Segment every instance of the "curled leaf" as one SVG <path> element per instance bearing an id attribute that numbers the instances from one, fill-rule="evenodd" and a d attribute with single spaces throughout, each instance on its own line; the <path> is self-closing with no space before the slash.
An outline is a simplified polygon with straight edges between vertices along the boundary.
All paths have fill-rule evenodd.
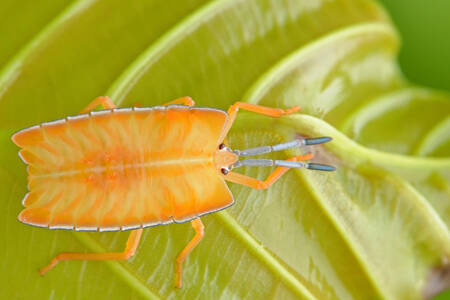
<path id="1" fill-rule="evenodd" d="M 399 45 L 398 37 L 384 11 L 375 2 L 363 0 L 227 0 L 151 1 L 88 1 L 47 1 L 41 16 L 31 19 L 15 43 L 0 50 L 5 56 L 0 74 L 0 190 L 2 197 L 0 235 L 7 245 L 1 248 L 0 298 L 85 299 L 229 299 L 422 299 L 448 287 L 447 263 L 450 252 L 450 220 L 449 95 L 411 86 L 402 76 L 395 61 Z M 230 184 L 237 203 L 229 209 L 205 216 L 205 237 L 185 262 L 183 290 L 174 289 L 174 259 L 194 234 L 189 224 L 160 226 L 145 230 L 137 255 L 126 261 L 88 262 L 73 261 L 61 263 L 43 278 L 36 272 L 60 251 L 93 252 L 122 251 L 128 233 L 86 233 L 47 230 L 23 225 L 16 220 L 27 188 L 26 171 L 10 138 L 11 134 L 24 127 L 78 113 L 92 98 L 103 94 L 110 96 L 123 107 L 136 103 L 153 106 L 187 94 L 201 106 L 210 106 L 224 109 L 237 100 L 277 107 L 302 106 L 302 114 L 276 119 L 241 112 L 229 138 L 230 146 L 239 149 L 279 143 L 299 137 L 331 136 L 332 142 L 306 149 L 315 153 L 314 162 L 337 166 L 337 172 L 325 173 L 308 170 L 291 170 L 271 188 L 263 191 Z M 270 168 L 245 168 L 239 171 L 262 180 L 271 172 Z M 261 157 L 283 159 L 301 153 L 296 149 Z M 0 36 L 6 44 L 11 35 Z"/>

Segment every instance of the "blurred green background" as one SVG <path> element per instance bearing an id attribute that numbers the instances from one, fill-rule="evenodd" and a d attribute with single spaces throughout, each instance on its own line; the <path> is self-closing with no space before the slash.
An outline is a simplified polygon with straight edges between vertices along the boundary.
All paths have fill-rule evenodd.
<path id="1" fill-rule="evenodd" d="M 435 0 L 431 1 L 417 0 L 379 0 L 389 12 L 400 33 L 402 40 L 402 47 L 400 53 L 399 59 L 401 67 L 404 73 L 409 80 L 417 84 L 440 89 L 450 90 L 450 0 Z"/>
<path id="2" fill-rule="evenodd" d="M 450 1 L 446 0 L 422 1 L 424 0 L 379 0 L 389 12 L 400 33 L 402 40 L 402 45 L 399 56 L 399 60 L 401 68 L 407 78 L 414 83 L 440 89 L 450 90 Z M 439 300 L 450 299 L 450 290 L 442 293 L 434 299 Z M 445 39 L 438 38 L 438 37 L 449 37 Z"/>
<path id="3" fill-rule="evenodd" d="M 400 33 L 402 40 L 402 46 L 400 51 L 399 60 L 402 69 L 406 77 L 414 83 L 440 89 L 450 90 L 450 1 L 446 0 L 422 1 L 424 0 L 379 0 L 389 12 Z M 450 290 L 442 293 L 434 299 L 439 300 L 450 299 Z M 436 37 L 445 37 L 449 38 L 443 39 Z"/>

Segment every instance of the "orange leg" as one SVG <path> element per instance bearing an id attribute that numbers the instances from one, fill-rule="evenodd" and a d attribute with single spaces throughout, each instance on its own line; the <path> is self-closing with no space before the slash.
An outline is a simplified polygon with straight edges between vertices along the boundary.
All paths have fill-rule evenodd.
<path id="1" fill-rule="evenodd" d="M 165 106 L 169 105 L 180 104 L 190 106 L 194 106 L 195 104 L 194 100 L 191 97 L 187 96 L 185 97 L 178 98 L 174 100 L 164 104 L 162 105 Z"/>
<path id="2" fill-rule="evenodd" d="M 107 109 L 111 109 L 116 108 L 116 106 L 112 100 L 109 97 L 105 96 L 101 96 L 96 98 L 83 109 L 80 113 L 86 113 L 91 111 L 95 109 L 97 106 L 102 105 L 103 108 Z"/>
<path id="3" fill-rule="evenodd" d="M 164 104 L 161 105 L 164 106 L 175 104 L 181 104 L 189 106 L 194 106 L 195 104 L 194 100 L 190 97 L 187 96 L 185 97 L 178 98 L 174 100 Z M 144 106 L 137 102 L 136 102 L 132 104 L 134 105 L 133 106 L 137 107 L 141 107 Z"/>
<path id="4" fill-rule="evenodd" d="M 277 167 L 268 177 L 265 181 L 263 181 L 238 173 L 230 172 L 226 175 L 222 175 L 225 180 L 235 183 L 251 187 L 255 189 L 266 189 L 276 182 L 279 178 L 287 172 L 291 168 L 283 167 Z M 313 153 L 308 154 L 293 157 L 287 160 L 290 161 L 300 161 L 309 160 L 313 158 Z"/>
<path id="5" fill-rule="evenodd" d="M 192 250 L 196 247 L 203 237 L 204 235 L 204 226 L 199 217 L 191 221 L 192 226 L 196 232 L 194 237 L 192 239 L 179 254 L 176 259 L 176 286 L 181 289 L 182 283 L 182 273 L 183 263 Z"/>
<path id="6" fill-rule="evenodd" d="M 68 260 L 126 260 L 134 255 L 139 244 L 143 229 L 132 230 L 127 241 L 125 251 L 118 253 L 62 253 L 58 254 L 55 258 L 53 258 L 49 265 L 46 266 L 40 270 L 40 274 L 43 275 L 51 269 L 58 264 L 59 261 Z"/>
<path id="7" fill-rule="evenodd" d="M 272 117 L 279 117 L 291 114 L 300 111 L 300 109 L 298 106 L 294 106 L 288 109 L 273 108 L 242 102 L 237 102 L 228 108 L 227 112 L 229 116 L 227 121 L 224 127 L 221 138 L 219 140 L 223 140 L 227 135 L 233 124 L 236 118 L 239 109 L 241 109 Z"/>

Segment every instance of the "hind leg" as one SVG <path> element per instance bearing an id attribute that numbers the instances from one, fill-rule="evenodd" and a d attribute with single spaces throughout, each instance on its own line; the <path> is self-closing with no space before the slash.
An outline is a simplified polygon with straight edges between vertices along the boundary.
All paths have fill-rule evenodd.
<path id="1" fill-rule="evenodd" d="M 194 100 L 190 97 L 189 96 L 185 96 L 185 97 L 178 98 L 174 100 L 167 103 L 163 104 L 163 106 L 172 105 L 180 104 L 188 106 L 194 106 L 195 104 Z"/>
<path id="2" fill-rule="evenodd" d="M 105 109 L 111 109 L 116 108 L 116 106 L 112 100 L 109 97 L 105 96 L 101 96 L 96 98 L 85 107 L 80 113 L 87 113 L 93 110 L 98 106 L 100 105 Z"/>
<path id="3" fill-rule="evenodd" d="M 58 264 L 59 261 L 68 260 L 126 260 L 134 255 L 139 244 L 143 229 L 132 230 L 127 241 L 125 250 L 123 252 L 115 253 L 61 253 L 56 256 L 52 260 L 49 265 L 46 266 L 40 270 L 40 274 L 43 275 Z"/>

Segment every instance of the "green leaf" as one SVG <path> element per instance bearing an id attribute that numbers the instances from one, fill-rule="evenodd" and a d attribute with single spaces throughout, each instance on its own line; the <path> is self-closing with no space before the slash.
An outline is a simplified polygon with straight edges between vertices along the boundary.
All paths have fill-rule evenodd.
<path id="1" fill-rule="evenodd" d="M 25 20 L 18 31 L 2 35 L 0 85 L 0 192 L 2 196 L 0 234 L 5 243 L 1 250 L 0 299 L 7 299 L 216 299 L 220 298 L 275 299 L 418 299 L 431 296 L 446 287 L 441 275 L 447 271 L 450 252 L 450 146 L 450 95 L 410 85 L 403 77 L 396 63 L 399 39 L 386 14 L 375 2 L 363 0 L 286 0 L 280 1 L 260 0 L 118 1 L 81 0 L 72 2 L 48 1 L 29 19 L 17 12 L 32 4 L 5 3 L 0 5 L 1 16 L 19 16 Z M 337 172 L 324 173 L 307 170 L 291 170 L 269 189 L 260 191 L 230 183 L 237 204 L 227 210 L 205 216 L 205 237 L 185 262 L 183 289 L 174 288 L 174 258 L 194 235 L 190 223 L 146 228 L 136 255 L 127 261 L 85 262 L 76 261 L 62 262 L 43 277 L 36 271 L 60 252 L 92 252 L 123 251 L 128 233 L 85 233 L 42 229 L 22 224 L 16 220 L 27 188 L 26 167 L 20 160 L 10 137 L 14 132 L 27 126 L 76 114 L 93 98 L 104 93 L 123 107 L 138 102 L 151 107 L 185 95 L 192 96 L 198 105 L 225 109 L 237 100 L 275 107 L 302 106 L 302 114 L 277 119 L 241 112 L 229 138 L 231 146 L 238 149 L 287 141 L 300 136 L 332 136 L 333 142 L 309 149 L 315 153 L 314 161 L 336 165 Z M 270 172 L 269 168 L 243 168 L 241 172 L 263 180 Z M 300 153 L 296 150 L 266 156 L 281 159 Z"/>
<path id="2" fill-rule="evenodd" d="M 31 0 L 26 0 L 18 2 L 13 0 L 3 0 L 0 4 L 0 32 L 2 39 L 2 43 L 0 43 L 0 66 L 4 65 L 10 59 L 31 39 L 53 18 L 65 7 L 71 2 L 68 0 L 43 0 L 38 2 Z"/>
<path id="3" fill-rule="evenodd" d="M 446 157 L 450 156 L 450 148 L 439 146 L 449 139 L 448 122 L 450 114 L 450 103 L 448 95 L 422 89 L 404 88 L 371 100 L 368 104 L 360 107 L 348 116 L 342 131 L 357 141 L 372 148 L 390 152 L 412 155 L 416 154 L 432 156 L 435 151 L 438 156 Z M 441 149 L 439 153 L 436 149 Z"/>

